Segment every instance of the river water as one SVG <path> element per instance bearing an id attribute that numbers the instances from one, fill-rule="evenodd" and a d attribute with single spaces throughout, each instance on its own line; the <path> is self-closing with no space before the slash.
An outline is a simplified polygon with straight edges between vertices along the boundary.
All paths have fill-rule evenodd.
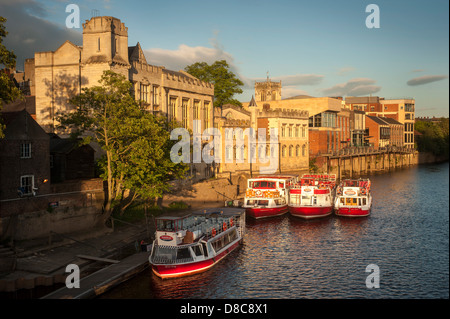
<path id="1" fill-rule="evenodd" d="M 148 270 L 101 296 L 101 298 L 214 299 L 246 299 L 250 298 L 281 299 L 361 298 L 380 299 L 407 299 L 449 298 L 449 162 L 441 164 L 422 165 L 383 174 L 370 176 L 374 201 L 370 217 L 354 219 L 332 216 L 319 220 L 303 220 L 286 215 L 281 217 L 255 221 L 248 218 L 244 244 L 207 272 L 178 279 L 161 280 Z M 367 288 L 366 279 L 377 274 L 371 268 L 366 271 L 367 265 L 376 265 L 379 270 L 379 288 Z"/>

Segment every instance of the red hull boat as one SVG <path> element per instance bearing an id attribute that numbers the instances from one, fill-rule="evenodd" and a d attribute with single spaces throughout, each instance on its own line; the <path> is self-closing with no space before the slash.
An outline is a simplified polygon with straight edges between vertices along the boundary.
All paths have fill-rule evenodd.
<path id="1" fill-rule="evenodd" d="M 263 218 L 279 216 L 284 214 L 288 212 L 288 207 L 289 206 L 285 205 L 284 206 L 269 208 L 246 208 L 246 215 L 256 219 Z"/>
<path id="2" fill-rule="evenodd" d="M 149 260 L 154 274 L 163 279 L 181 277 L 195 274 L 208 270 L 242 244 L 245 227 L 245 213 L 243 209 L 231 208 L 222 208 L 220 209 L 211 209 L 182 216 L 163 216 L 156 218 L 156 232 Z"/>
<path id="3" fill-rule="evenodd" d="M 288 212 L 288 192 L 290 187 L 297 181 L 297 177 L 289 175 L 285 176 L 275 175 L 266 175 L 251 179 L 248 179 L 248 188 L 247 188 L 243 206 L 246 210 L 246 214 L 251 217 L 257 219 L 279 216 Z"/>
<path id="4" fill-rule="evenodd" d="M 358 179 L 356 180 L 349 179 L 341 181 L 341 182 L 337 189 L 337 195 L 335 201 L 334 209 L 337 216 L 356 217 L 364 217 L 370 215 L 372 204 L 372 198 L 370 189 L 371 183 L 369 179 Z"/>
<path id="5" fill-rule="evenodd" d="M 332 214 L 333 210 L 333 204 L 335 192 L 336 179 L 336 175 L 313 175 L 307 174 L 302 176 L 300 182 L 293 185 L 289 191 L 289 211 L 292 216 L 308 219 L 325 217 Z"/>
<path id="6" fill-rule="evenodd" d="M 305 219 L 316 218 L 325 217 L 331 215 L 333 211 L 333 207 L 331 206 L 327 206 L 329 207 L 289 207 L 289 211 L 292 216 L 300 217 Z"/>

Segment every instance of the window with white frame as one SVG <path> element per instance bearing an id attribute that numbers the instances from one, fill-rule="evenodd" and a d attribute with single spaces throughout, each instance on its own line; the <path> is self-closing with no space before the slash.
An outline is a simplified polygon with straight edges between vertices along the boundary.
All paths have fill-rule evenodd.
<path id="1" fill-rule="evenodd" d="M 31 195 L 33 191 L 34 183 L 34 175 L 25 175 L 20 177 L 20 191 L 21 191 L 23 195 Z"/>
<path id="2" fill-rule="evenodd" d="M 21 144 L 20 157 L 23 158 L 31 158 L 31 143 L 29 142 L 25 142 Z"/>

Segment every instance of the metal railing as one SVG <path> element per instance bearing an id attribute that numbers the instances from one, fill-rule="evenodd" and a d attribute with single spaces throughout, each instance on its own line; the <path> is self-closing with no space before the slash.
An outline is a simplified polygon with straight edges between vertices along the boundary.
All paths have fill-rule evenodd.
<path id="1" fill-rule="evenodd" d="M 401 147 L 391 146 L 383 147 L 376 149 L 372 146 L 362 146 L 360 147 L 350 147 L 342 149 L 336 151 L 322 152 L 318 152 L 316 156 L 323 156 L 338 157 L 342 156 L 363 155 L 379 154 L 388 153 L 413 153 L 414 149 L 406 147 Z"/>

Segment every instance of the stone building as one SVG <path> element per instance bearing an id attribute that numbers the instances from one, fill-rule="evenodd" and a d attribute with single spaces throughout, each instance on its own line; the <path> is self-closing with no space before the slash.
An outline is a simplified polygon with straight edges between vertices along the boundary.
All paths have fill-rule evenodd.
<path id="1" fill-rule="evenodd" d="M 308 138 L 309 140 L 307 150 L 309 157 L 327 153 L 342 147 L 340 141 L 340 129 L 337 122 L 337 115 L 341 110 L 343 105 L 341 100 L 333 98 L 325 97 L 316 98 L 307 96 L 303 96 L 285 99 L 281 99 L 281 81 L 280 83 L 268 81 L 255 84 L 255 96 L 261 95 L 262 88 L 274 87 L 274 83 L 277 84 L 276 98 L 271 100 L 266 100 L 270 105 L 270 109 L 280 109 L 286 111 L 306 111 L 309 117 L 308 122 Z M 245 110 L 250 110 L 252 107 L 249 102 L 242 103 Z M 260 102 L 254 107 L 262 111 L 265 102 Z M 350 127 L 347 124 L 346 128 Z M 280 97 L 278 98 L 278 92 Z"/>
<path id="2" fill-rule="evenodd" d="M 214 85 L 200 80 L 183 71 L 171 71 L 162 66 L 149 64 L 139 43 L 133 46 L 128 46 L 128 29 L 123 22 L 116 18 L 107 16 L 91 17 L 83 25 L 83 45 L 79 46 L 67 41 L 54 51 L 35 52 L 34 59 L 26 59 L 26 70 L 29 74 L 24 76 L 30 85 L 30 92 L 35 92 L 35 117 L 38 123 L 49 133 L 54 133 L 57 126 L 57 113 L 71 111 L 69 99 L 81 92 L 82 88 L 96 86 L 104 71 L 109 70 L 124 75 L 132 84 L 132 90 L 136 100 L 140 101 L 148 111 L 166 116 L 168 120 L 175 120 L 181 123 L 185 128 L 193 130 L 194 119 L 200 121 L 200 131 L 213 126 L 213 115 Z M 191 167 L 191 172 L 197 180 L 211 176 L 210 167 L 201 162 Z"/>
<path id="3" fill-rule="evenodd" d="M 255 92 L 256 102 L 272 101 L 276 101 L 281 100 L 281 87 L 282 89 L 281 81 L 279 82 L 274 82 L 269 79 L 267 76 L 267 80 L 263 82 L 255 82 Z"/>
<path id="4" fill-rule="evenodd" d="M 162 66 L 155 66 L 148 63 L 139 43 L 134 46 L 128 46 L 128 28 L 118 18 L 103 16 L 90 18 L 83 25 L 83 45 L 79 46 L 67 41 L 54 51 L 36 52 L 34 59 L 34 79 L 30 79 L 34 84 L 36 95 L 36 118 L 39 124 L 45 128 L 47 132 L 53 132 L 56 125 L 56 113 L 70 110 L 69 99 L 73 96 L 80 93 L 82 88 L 98 85 L 98 81 L 105 70 L 110 70 L 123 75 L 132 82 L 135 98 L 143 103 L 149 111 L 159 112 L 182 123 L 184 127 L 192 129 L 192 123 L 194 119 L 200 119 L 203 128 L 212 127 L 213 121 L 213 108 L 214 86 L 209 83 L 203 82 L 183 71 L 171 71 Z"/>
<path id="5" fill-rule="evenodd" d="M 248 173 L 252 175 L 266 173 L 295 172 L 308 170 L 309 166 L 308 137 L 308 111 L 272 108 L 272 102 L 263 102 L 263 108 L 259 107 L 253 97 L 246 109 L 230 105 L 222 105 L 221 112 L 215 118 L 215 125 L 224 139 L 230 139 L 232 143 L 227 144 L 223 141 L 221 149 L 221 159 L 216 171 L 220 174 L 230 174 Z M 248 129 L 253 129 L 255 137 L 250 139 Z M 271 136 L 271 132 L 277 132 L 278 136 Z M 237 139 L 243 142 L 237 145 Z"/>

